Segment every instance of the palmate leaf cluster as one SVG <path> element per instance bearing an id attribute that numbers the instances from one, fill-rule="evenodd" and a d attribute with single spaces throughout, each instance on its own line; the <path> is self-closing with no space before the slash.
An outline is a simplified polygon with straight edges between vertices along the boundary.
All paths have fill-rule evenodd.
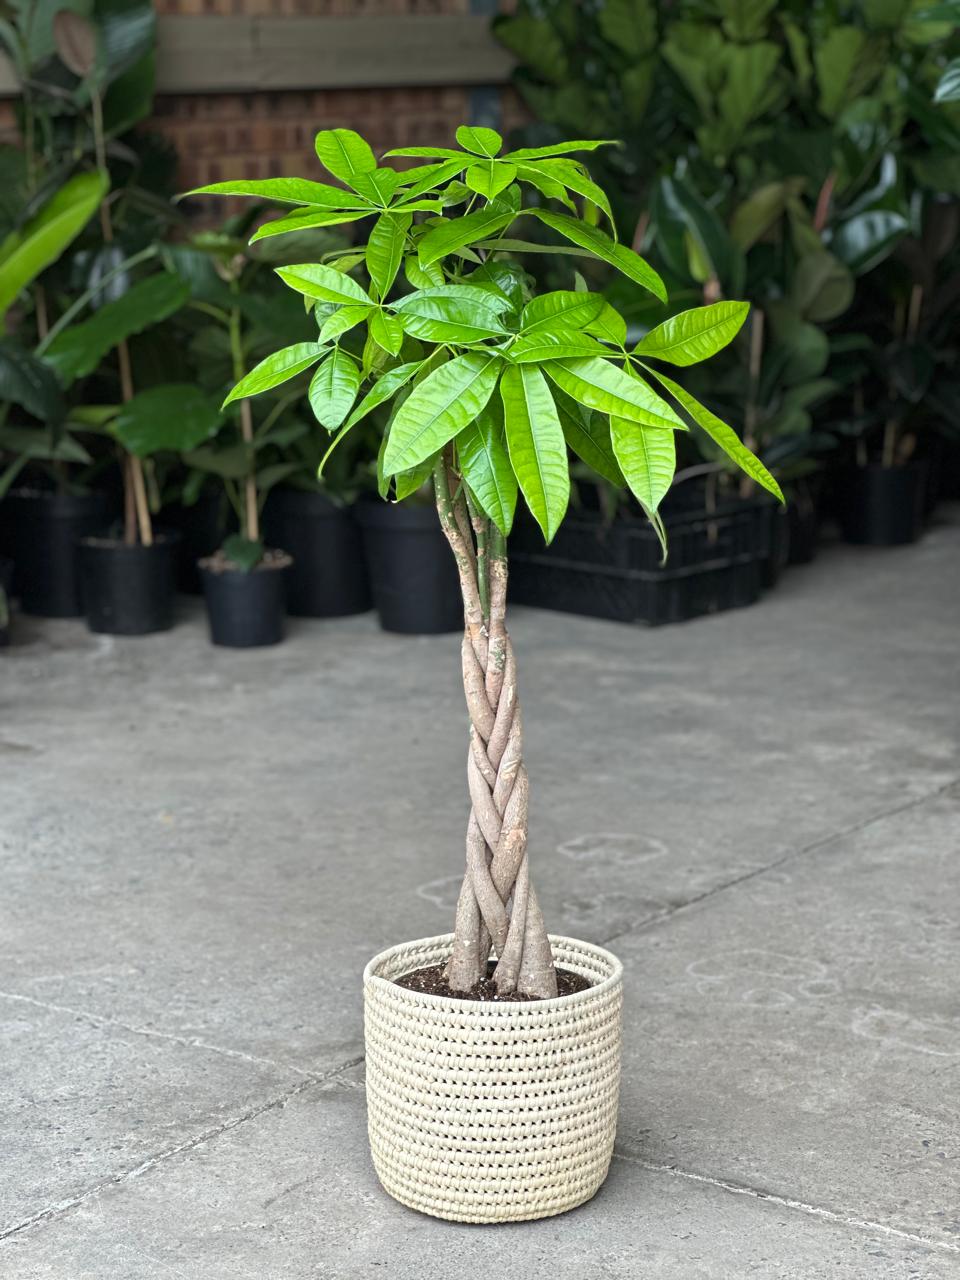
<path id="1" fill-rule="evenodd" d="M 502 138 L 491 129 L 460 127 L 457 149 L 414 147 L 391 153 L 422 162 L 404 171 L 379 165 L 366 141 L 347 129 L 322 131 L 315 142 L 319 159 L 342 187 L 295 178 L 217 183 L 192 194 L 252 195 L 295 207 L 257 230 L 254 239 L 373 218 L 368 241 L 332 259 L 278 268 L 278 274 L 316 316 L 317 340 L 298 343 L 269 355 L 237 384 L 226 401 L 256 395 L 314 367 L 308 395 L 315 417 L 334 437 L 330 448 L 381 405 L 391 410 L 377 461 L 383 491 L 406 497 L 427 480 L 443 449 L 453 445 L 458 472 L 475 502 L 506 535 L 512 526 L 519 492 L 549 541 L 564 518 L 570 490 L 568 449 L 609 482 L 628 486 L 665 542 L 658 509 L 674 477 L 676 433 L 697 425 L 747 473 L 780 498 L 778 484 L 729 427 L 662 371 L 661 365 L 685 367 L 707 358 L 733 339 L 746 317 L 747 303 L 726 301 L 673 315 L 628 350 L 624 318 L 599 294 L 591 292 L 574 268 L 578 258 L 600 259 L 637 288 L 667 303 L 663 281 L 643 258 L 617 240 L 607 197 L 574 155 L 605 144 L 583 140 L 502 153 Z M 511 255 L 532 250 L 563 256 L 571 263 L 569 288 L 533 295 L 529 276 Z M 523 220 L 534 218 L 561 240 L 555 245 L 534 244 L 522 237 Z"/>

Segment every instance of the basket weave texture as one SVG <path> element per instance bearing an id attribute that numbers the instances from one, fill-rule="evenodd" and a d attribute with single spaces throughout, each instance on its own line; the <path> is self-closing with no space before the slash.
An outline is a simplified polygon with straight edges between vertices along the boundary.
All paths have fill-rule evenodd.
<path id="1" fill-rule="evenodd" d="M 463 1001 L 417 992 L 397 986 L 392 979 L 422 967 L 443 963 L 450 954 L 453 934 L 398 945 L 373 958 L 364 972 L 366 1064 L 369 1138 L 374 1165 L 384 1189 L 401 1203 L 433 1216 L 462 1222 L 491 1223 L 540 1218 L 564 1212 L 592 1198 L 606 1177 L 614 1145 L 620 1072 L 622 967 L 614 955 L 588 943 L 551 935 L 556 964 L 585 976 L 595 984 L 587 990 L 552 1000 L 504 1003 Z"/>

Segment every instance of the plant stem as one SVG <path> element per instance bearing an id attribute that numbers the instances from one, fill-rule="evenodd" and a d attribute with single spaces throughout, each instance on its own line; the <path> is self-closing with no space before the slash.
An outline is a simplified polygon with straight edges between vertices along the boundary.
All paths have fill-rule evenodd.
<path id="1" fill-rule="evenodd" d="M 256 480 L 253 419 L 249 398 L 240 400 L 240 417 L 242 438 L 247 448 L 248 468 L 244 483 L 244 536 L 252 541 L 258 541 L 260 535 Z M 241 313 L 238 306 L 231 308 L 229 329 L 234 381 L 239 382 L 245 374 L 241 326 Z M 233 281 L 234 294 L 239 291 L 238 283 Z"/>
<path id="2" fill-rule="evenodd" d="M 157 255 L 158 251 L 155 246 L 149 246 L 126 259 L 104 275 L 96 285 L 84 291 L 56 321 L 36 348 L 36 354 L 42 355 L 62 330 L 67 327 L 76 315 L 85 308 L 96 295 L 102 292 L 113 279 L 145 261 Z"/>

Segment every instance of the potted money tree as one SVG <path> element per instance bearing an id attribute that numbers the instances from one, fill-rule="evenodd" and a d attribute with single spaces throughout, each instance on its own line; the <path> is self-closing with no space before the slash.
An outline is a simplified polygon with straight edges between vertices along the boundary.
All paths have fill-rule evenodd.
<path id="1" fill-rule="evenodd" d="M 745 305 L 727 301 L 674 315 L 629 350 L 617 314 L 576 268 L 606 265 L 665 303 L 665 285 L 645 260 L 617 240 L 608 200 L 576 155 L 605 144 L 585 141 L 506 152 L 493 129 L 460 127 L 456 147 L 418 147 L 390 153 L 418 162 L 404 171 L 379 163 L 366 142 L 349 129 L 323 130 L 315 140 L 320 161 L 341 186 L 295 178 L 218 183 L 204 192 L 272 199 L 294 207 L 256 230 L 256 238 L 370 219 L 367 242 L 348 256 L 281 267 L 278 274 L 317 315 L 317 339 L 268 356 L 231 394 L 251 394 L 314 367 L 308 398 L 333 447 L 379 406 L 388 405 L 377 470 L 399 500 L 432 481 L 439 521 L 455 559 L 464 604 L 463 679 L 470 724 L 467 769 L 470 802 L 465 871 L 452 934 L 397 945 L 372 959 L 364 973 L 369 1132 L 374 1164 L 386 1191 L 405 1204 L 442 1218 L 478 1222 L 529 1219 L 559 1213 L 592 1197 L 606 1176 L 614 1139 L 620 1056 L 621 965 L 604 949 L 547 932 L 533 885 L 527 846 L 528 779 L 524 766 L 516 661 L 506 625 L 508 539 L 520 494 L 548 541 L 553 538 L 568 507 L 570 452 L 602 475 L 622 477 L 667 549 L 659 506 L 674 476 L 676 432 L 703 429 L 750 477 L 781 498 L 776 482 L 730 428 L 675 381 L 671 371 L 707 358 L 731 340 L 745 318 Z M 569 287 L 540 293 L 516 256 L 544 250 L 569 270 Z M 558 240 L 552 248 L 528 239 L 524 227 L 535 221 Z"/>

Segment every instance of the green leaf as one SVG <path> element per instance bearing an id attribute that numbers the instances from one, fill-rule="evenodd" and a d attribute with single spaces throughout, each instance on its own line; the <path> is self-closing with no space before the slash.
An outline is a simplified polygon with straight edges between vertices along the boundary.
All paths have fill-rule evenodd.
<path id="1" fill-rule="evenodd" d="M 513 151 L 506 154 L 503 158 L 511 161 L 524 160 L 534 160 L 554 156 L 564 155 L 580 151 L 592 151 L 602 146 L 623 146 L 618 140 L 608 139 L 606 140 L 575 140 L 543 147 L 526 148 Z"/>
<path id="2" fill-rule="evenodd" d="M 504 439 L 504 430 L 501 416 L 494 408 L 496 402 L 492 399 L 481 414 L 456 437 L 457 454 L 463 476 L 481 508 L 506 536 L 511 532 L 517 501 L 518 487 Z"/>
<path id="3" fill-rule="evenodd" d="M 687 428 L 672 408 L 643 381 L 626 373 L 616 365 L 604 360 L 594 358 L 570 361 L 551 361 L 545 367 L 545 371 L 560 388 L 580 403 L 600 412 L 618 416 L 646 425 L 683 430 Z"/>
<path id="4" fill-rule="evenodd" d="M 404 203 L 430 191 L 434 191 L 443 184 L 448 182 L 462 171 L 469 158 L 457 153 L 459 158 L 400 172 L 400 179 L 402 190 L 395 204 L 398 209 L 403 207 Z"/>
<path id="5" fill-rule="evenodd" d="M 341 306 L 325 319 L 319 331 L 319 342 L 323 345 L 333 341 L 341 335 L 364 321 L 371 314 L 372 306 L 365 304 Z"/>
<path id="6" fill-rule="evenodd" d="M 571 211 L 576 212 L 575 205 L 564 187 L 558 182 L 544 173 L 536 166 L 536 162 L 521 163 L 516 166 L 518 179 L 535 187 L 545 198 L 559 201 L 565 204 Z"/>
<path id="7" fill-rule="evenodd" d="M 709 358 L 728 344 L 740 330 L 749 311 L 749 302 L 724 301 L 681 312 L 651 330 L 634 348 L 635 353 L 663 360 L 678 366 L 688 366 Z"/>
<path id="8" fill-rule="evenodd" d="M 49 426 L 55 426 L 64 418 L 65 408 L 58 379 L 45 363 L 9 339 L 0 339 L 0 404 L 17 404 Z M 0 450 L 4 447 L 0 441 Z"/>
<path id="9" fill-rule="evenodd" d="M 672 483 L 676 465 L 675 437 L 672 431 L 643 426 L 620 417 L 612 417 L 610 423 L 613 449 L 628 486 L 648 514 L 656 511 Z"/>
<path id="10" fill-rule="evenodd" d="M 555 180 L 597 206 L 604 213 L 615 233 L 615 226 L 613 214 L 608 197 L 601 187 L 592 181 L 579 163 L 571 160 L 561 159 L 551 160 L 540 161 L 537 168 L 549 178 Z"/>
<path id="11" fill-rule="evenodd" d="M 392 424 L 384 456 L 384 470 L 387 475 L 409 470 L 437 451 L 477 417 L 488 401 L 497 383 L 500 361 L 487 355 L 477 352 L 462 355 L 442 365 L 416 386 L 398 410 Z"/>
<path id="12" fill-rule="evenodd" d="M 491 200 L 507 188 L 515 179 L 517 175 L 516 166 L 502 161 L 491 160 L 473 164 L 468 169 L 465 176 L 465 184 L 471 190 Z"/>
<path id="13" fill-rule="evenodd" d="M 400 266 L 407 233 L 412 221 L 412 215 L 384 213 L 378 219 L 371 232 L 366 248 L 366 264 L 372 282 L 380 298 L 384 298 L 393 284 Z"/>
<path id="14" fill-rule="evenodd" d="M 510 307 L 509 300 L 484 289 L 468 285 L 451 285 L 421 291 L 408 295 L 395 304 L 395 310 L 405 331 L 415 337 L 434 342 L 466 343 L 509 334 L 498 317 Z"/>
<path id="15" fill-rule="evenodd" d="M 166 384 L 139 393 L 123 406 L 111 425 L 111 433 L 129 453 L 144 459 L 159 451 L 184 452 L 194 449 L 216 434 L 222 420 L 215 404 L 200 389 L 188 384 Z"/>
<path id="16" fill-rule="evenodd" d="M 369 207 L 360 211 L 347 211 L 343 212 L 309 206 L 287 216 L 265 223 L 258 227 L 250 239 L 251 244 L 270 237 L 327 226 L 351 223 L 370 215 L 374 210 Z"/>
<path id="17" fill-rule="evenodd" d="M 315 137 L 315 149 L 321 163 L 334 176 L 350 185 L 355 175 L 375 172 L 377 166 L 376 159 L 368 143 L 357 133 L 348 129 L 321 130 Z"/>
<path id="18" fill-rule="evenodd" d="M 585 331 L 621 349 L 625 347 L 627 328 L 625 319 L 605 300 L 598 317 L 585 326 Z"/>
<path id="19" fill-rule="evenodd" d="M 418 255 L 420 266 L 424 269 L 456 250 L 496 234 L 514 220 L 515 214 L 489 207 L 474 213 L 446 220 L 430 229 L 418 242 Z"/>
<path id="20" fill-rule="evenodd" d="M 617 487 L 623 487 L 624 479 L 612 447 L 609 417 L 585 408 L 557 389 L 555 396 L 555 401 L 567 444 L 577 456 L 598 474 Z"/>
<path id="21" fill-rule="evenodd" d="M 339 304 L 351 304 L 362 303 L 370 306 L 374 305 L 372 300 L 359 284 L 349 276 L 326 265 L 313 263 L 278 268 L 277 273 L 288 286 L 306 296 Z"/>
<path id="22" fill-rule="evenodd" d="M 502 148 L 503 142 L 502 136 L 492 129 L 475 126 L 460 126 L 456 131 L 456 139 L 460 146 L 472 153 L 487 157 L 495 157 Z"/>
<path id="23" fill-rule="evenodd" d="M 689 415 L 732 460 L 748 475 L 784 503 L 784 498 L 779 485 L 763 464 L 742 442 L 732 429 L 681 387 L 659 372 L 650 370 L 653 374 Z"/>
<path id="24" fill-rule="evenodd" d="M 543 209 L 531 208 L 526 211 L 575 244 L 613 266 L 620 272 L 652 293 L 665 303 L 667 299 L 666 289 L 659 275 L 648 263 L 631 249 L 617 243 L 601 231 L 565 214 L 559 214 Z"/>
<path id="25" fill-rule="evenodd" d="M 81 173 L 67 181 L 40 210 L 21 229 L 10 234 L 0 247 L 0 320 L 17 296 L 48 266 L 53 263 L 84 228 L 99 206 L 108 189 L 108 177 L 99 172 Z"/>
<path id="26" fill-rule="evenodd" d="M 223 402 L 223 407 L 235 400 L 259 394 L 289 380 L 310 367 L 324 354 L 325 348 L 316 342 L 304 342 L 292 345 L 270 354 L 242 378 L 234 387 Z"/>
<path id="27" fill-rule="evenodd" d="M 403 343 L 404 332 L 402 326 L 396 317 L 381 310 L 376 310 L 371 317 L 369 325 L 369 332 L 375 342 L 386 351 L 393 355 L 399 354 Z"/>
<path id="28" fill-rule="evenodd" d="M 190 284 L 170 272 L 161 272 L 136 283 L 115 301 L 104 304 L 86 321 L 63 330 L 53 338 L 43 357 L 54 368 L 63 386 L 68 387 L 75 379 L 93 373 L 105 355 L 127 338 L 161 321 L 181 308 L 190 296 Z"/>
<path id="29" fill-rule="evenodd" d="M 401 175 L 395 170 L 387 167 L 377 169 L 368 173 L 357 173 L 351 181 L 357 192 L 381 208 L 389 203 L 400 184 Z M 414 207 L 414 202 L 409 200 L 410 208 Z"/>
<path id="30" fill-rule="evenodd" d="M 394 482 L 397 501 L 402 501 L 414 494 L 424 486 L 432 476 L 435 458 L 430 457 L 413 469 L 396 475 Z"/>
<path id="31" fill-rule="evenodd" d="M 520 364 L 562 359 L 580 359 L 592 356 L 608 357 L 614 354 L 595 339 L 577 330 L 557 328 L 550 330 L 536 330 L 530 333 L 522 334 L 505 350 L 506 357 L 512 362 Z"/>
<path id="32" fill-rule="evenodd" d="M 353 411 L 344 425 L 344 430 L 349 429 L 380 405 L 391 399 L 422 367 L 422 361 L 413 361 L 395 367 L 382 375 Z"/>
<path id="33" fill-rule="evenodd" d="M 308 397 L 316 420 L 328 430 L 333 431 L 341 425 L 353 406 L 360 384 L 360 374 L 356 362 L 346 353 L 337 348 L 318 367 L 309 386 Z"/>
<path id="34" fill-rule="evenodd" d="M 910 226 L 906 217 L 898 211 L 877 209 L 858 214 L 839 225 L 830 240 L 830 251 L 851 271 L 857 275 L 865 274 L 889 256 L 900 239 L 909 233 Z"/>
<path id="35" fill-rule="evenodd" d="M 230 566 L 246 573 L 251 572 L 263 560 L 264 546 L 260 540 L 252 540 L 240 534 L 232 534 L 223 541 L 222 551 Z"/>
<path id="36" fill-rule="evenodd" d="M 520 320 L 521 334 L 529 334 L 544 330 L 550 331 L 558 327 L 568 330 L 584 328 L 599 317 L 605 305 L 605 301 L 601 295 L 575 291 L 554 291 L 534 297 L 523 309 Z"/>
<path id="37" fill-rule="evenodd" d="M 523 367 L 507 367 L 501 379 L 501 396 L 503 403 L 506 436 L 511 464 L 529 508 L 549 544 L 559 527 L 569 502 L 569 473 L 565 438 L 555 404 L 544 376 L 538 369 Z"/>
<path id="38" fill-rule="evenodd" d="M 426 268 L 421 267 L 417 258 L 409 255 L 404 261 L 404 271 L 409 284 L 416 290 L 443 286 L 445 281 L 443 271 L 439 264 L 435 263 Z"/>
<path id="39" fill-rule="evenodd" d="M 228 196 L 246 196 L 299 205 L 307 205 L 334 210 L 370 210 L 369 202 L 358 198 L 352 193 L 331 185 L 300 178 L 292 177 L 260 180 L 239 180 L 214 183 L 186 192 L 186 196 L 210 194 Z"/>

